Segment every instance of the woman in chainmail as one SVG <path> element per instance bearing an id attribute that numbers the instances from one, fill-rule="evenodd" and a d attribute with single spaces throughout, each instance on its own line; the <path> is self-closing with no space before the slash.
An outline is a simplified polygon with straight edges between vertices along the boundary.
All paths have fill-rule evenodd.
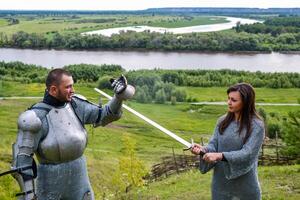
<path id="1" fill-rule="evenodd" d="M 258 178 L 257 168 L 259 151 L 263 142 L 265 132 L 263 120 L 258 115 L 255 108 L 255 92 L 251 85 L 244 83 L 239 83 L 228 88 L 227 92 L 228 96 L 228 112 L 218 120 L 213 134 L 207 146 L 202 146 L 196 143 L 191 150 L 192 153 L 200 155 L 200 169 L 201 173 L 205 173 L 212 169 L 214 170 L 211 188 L 212 188 L 212 200 L 261 200 L 261 191 Z"/>

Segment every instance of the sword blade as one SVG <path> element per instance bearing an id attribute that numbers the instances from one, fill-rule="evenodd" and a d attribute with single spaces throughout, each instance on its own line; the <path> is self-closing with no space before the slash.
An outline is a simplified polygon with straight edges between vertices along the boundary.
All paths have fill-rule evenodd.
<path id="1" fill-rule="evenodd" d="M 138 112 L 124 104 L 122 104 L 122 107 L 132 113 L 145 121 L 163 132 L 171 137 L 182 144 L 188 148 L 191 148 L 192 146 L 192 144 L 168 130 L 157 123 L 150 119 Z M 97 88 L 94 88 L 94 90 L 101 94 L 109 99 L 112 99 L 112 97 L 106 93 Z"/>

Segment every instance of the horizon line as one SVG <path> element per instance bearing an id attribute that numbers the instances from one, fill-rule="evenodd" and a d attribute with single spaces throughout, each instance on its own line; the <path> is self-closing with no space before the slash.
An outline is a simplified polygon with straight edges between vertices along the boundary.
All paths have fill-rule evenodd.
<path id="1" fill-rule="evenodd" d="M 207 8 L 212 9 L 258 9 L 262 10 L 275 9 L 300 9 L 300 7 L 270 7 L 266 8 L 260 7 L 153 7 L 151 8 L 139 9 L 135 9 L 129 10 L 131 9 L 117 10 L 110 10 L 108 9 L 104 10 L 86 9 L 45 9 L 0 9 L 0 11 L 145 11 L 151 9 L 189 9 L 193 8 L 193 9 L 197 8 L 201 8 L 203 9 Z"/>

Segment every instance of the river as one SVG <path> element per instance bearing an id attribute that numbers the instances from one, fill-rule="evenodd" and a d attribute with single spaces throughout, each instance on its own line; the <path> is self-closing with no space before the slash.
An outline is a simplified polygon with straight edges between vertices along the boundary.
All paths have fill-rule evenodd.
<path id="1" fill-rule="evenodd" d="M 149 69 L 159 68 L 164 69 L 230 69 L 251 71 L 274 72 L 300 72 L 300 54 L 292 54 L 270 53 L 267 54 L 259 53 L 254 54 L 250 53 L 237 54 L 229 53 L 211 53 L 189 52 L 164 52 L 142 51 L 80 51 L 58 50 L 40 50 L 22 49 L 0 48 L 0 61 L 20 61 L 29 64 L 41 65 L 48 68 L 52 68 L 62 67 L 66 65 L 83 63 L 100 65 L 103 64 L 116 64 L 120 65 L 126 70 Z"/>
<path id="2" fill-rule="evenodd" d="M 83 33 L 83 34 L 87 34 L 91 35 L 95 34 L 99 34 L 107 36 L 111 36 L 113 34 L 117 34 L 121 31 L 132 31 L 141 32 L 147 30 L 151 32 L 157 32 L 161 33 L 170 32 L 176 34 L 180 34 L 196 32 L 210 32 L 219 31 L 223 30 L 230 29 L 236 25 L 238 21 L 241 24 L 251 24 L 259 22 L 262 22 L 257 20 L 241 18 L 230 17 L 226 17 L 226 19 L 230 22 L 224 23 L 205 25 L 191 26 L 187 27 L 173 28 L 153 27 L 147 26 L 138 26 L 122 27 L 105 29 L 92 31 Z"/>

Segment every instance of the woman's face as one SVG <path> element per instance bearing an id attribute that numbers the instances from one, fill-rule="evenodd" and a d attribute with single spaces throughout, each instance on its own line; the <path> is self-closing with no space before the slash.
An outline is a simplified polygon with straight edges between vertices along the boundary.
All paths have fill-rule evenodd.
<path id="1" fill-rule="evenodd" d="M 240 93 L 237 91 L 233 91 L 228 94 L 228 102 L 227 100 L 228 107 L 228 111 L 236 114 L 239 114 L 243 106 L 243 105 Z"/>

